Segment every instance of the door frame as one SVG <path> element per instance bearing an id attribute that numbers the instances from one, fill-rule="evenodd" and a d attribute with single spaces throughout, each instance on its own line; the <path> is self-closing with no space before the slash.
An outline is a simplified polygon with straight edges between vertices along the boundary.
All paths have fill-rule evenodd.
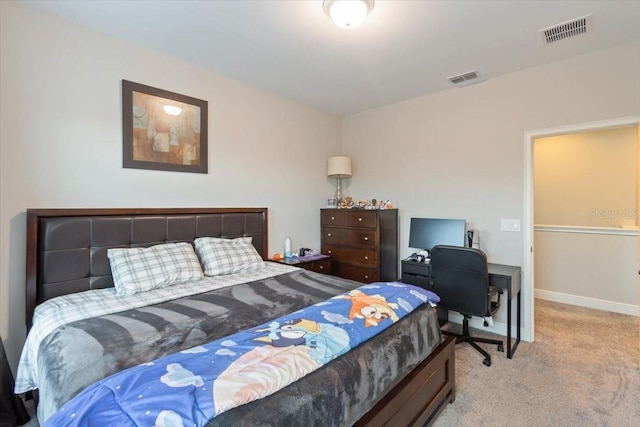
<path id="1" fill-rule="evenodd" d="M 533 220 L 534 208 L 533 144 L 536 138 L 546 137 L 629 126 L 640 126 L 640 116 L 630 116 L 620 118 L 589 122 L 557 127 L 526 131 L 524 135 L 525 151 L 525 159 L 524 172 L 525 176 L 523 229 L 524 233 L 523 260 L 523 280 L 522 289 L 524 293 L 523 297 L 523 339 L 527 341 L 534 341 L 535 334 L 534 297 L 535 286 L 534 269 L 534 224 Z"/>

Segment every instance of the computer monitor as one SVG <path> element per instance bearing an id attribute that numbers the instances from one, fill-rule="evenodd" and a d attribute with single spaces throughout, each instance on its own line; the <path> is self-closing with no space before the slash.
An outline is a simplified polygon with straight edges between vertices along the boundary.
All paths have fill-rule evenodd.
<path id="1" fill-rule="evenodd" d="M 409 247 L 417 249 L 426 250 L 430 251 L 433 246 L 440 245 L 465 246 L 465 238 L 466 224 L 465 220 L 459 219 L 412 218 L 411 219 L 410 228 Z"/>

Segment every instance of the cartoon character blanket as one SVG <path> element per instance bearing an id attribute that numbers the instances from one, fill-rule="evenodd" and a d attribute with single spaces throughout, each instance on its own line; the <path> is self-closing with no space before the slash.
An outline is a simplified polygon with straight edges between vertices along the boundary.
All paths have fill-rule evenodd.
<path id="1" fill-rule="evenodd" d="M 65 405 L 44 424 L 48 426 L 103 425 L 153 425 L 157 426 L 190 425 L 204 426 L 208 421 L 224 411 L 269 395 L 299 379 L 362 343 L 399 320 L 422 304 L 440 302 L 436 294 L 418 287 L 397 282 L 369 284 L 251 329 L 141 365 L 124 370 L 88 387 Z"/>

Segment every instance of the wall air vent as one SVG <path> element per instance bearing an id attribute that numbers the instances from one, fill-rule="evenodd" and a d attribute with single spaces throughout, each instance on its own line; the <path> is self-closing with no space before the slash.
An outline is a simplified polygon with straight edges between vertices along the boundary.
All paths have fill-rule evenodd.
<path id="1" fill-rule="evenodd" d="M 451 83 L 459 87 L 466 86 L 472 84 L 481 82 L 487 79 L 481 77 L 476 70 L 473 70 L 468 72 L 452 76 L 447 78 Z"/>
<path id="2" fill-rule="evenodd" d="M 541 36 L 545 45 L 551 44 L 562 40 L 591 32 L 592 27 L 591 20 L 591 14 L 578 18 L 556 25 L 546 28 L 540 30 Z"/>

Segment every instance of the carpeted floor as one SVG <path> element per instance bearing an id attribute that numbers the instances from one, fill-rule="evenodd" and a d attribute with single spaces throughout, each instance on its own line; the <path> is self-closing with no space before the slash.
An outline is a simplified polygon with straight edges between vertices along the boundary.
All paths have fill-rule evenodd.
<path id="1" fill-rule="evenodd" d="M 435 423 L 435 427 L 472 427 L 603 426 L 619 427 L 640 425 L 640 330 L 638 317 L 629 316 L 545 301 L 536 299 L 535 304 L 535 343 L 521 342 L 512 360 L 507 359 L 505 353 L 498 353 L 494 346 L 483 345 L 492 356 L 492 367 L 482 365 L 482 356 L 465 343 L 456 346 L 456 401 L 446 407 Z M 38 427 L 35 418 L 26 426 Z"/>
<path id="2" fill-rule="evenodd" d="M 492 356 L 492 367 L 482 365 L 482 356 L 465 343 L 456 346 L 456 400 L 444 410 L 435 423 L 435 427 L 496 426 L 640 426 L 640 329 L 637 317 L 606 312 L 535 299 L 535 343 L 521 342 L 513 359 L 509 360 L 493 346 L 484 345 Z"/>

